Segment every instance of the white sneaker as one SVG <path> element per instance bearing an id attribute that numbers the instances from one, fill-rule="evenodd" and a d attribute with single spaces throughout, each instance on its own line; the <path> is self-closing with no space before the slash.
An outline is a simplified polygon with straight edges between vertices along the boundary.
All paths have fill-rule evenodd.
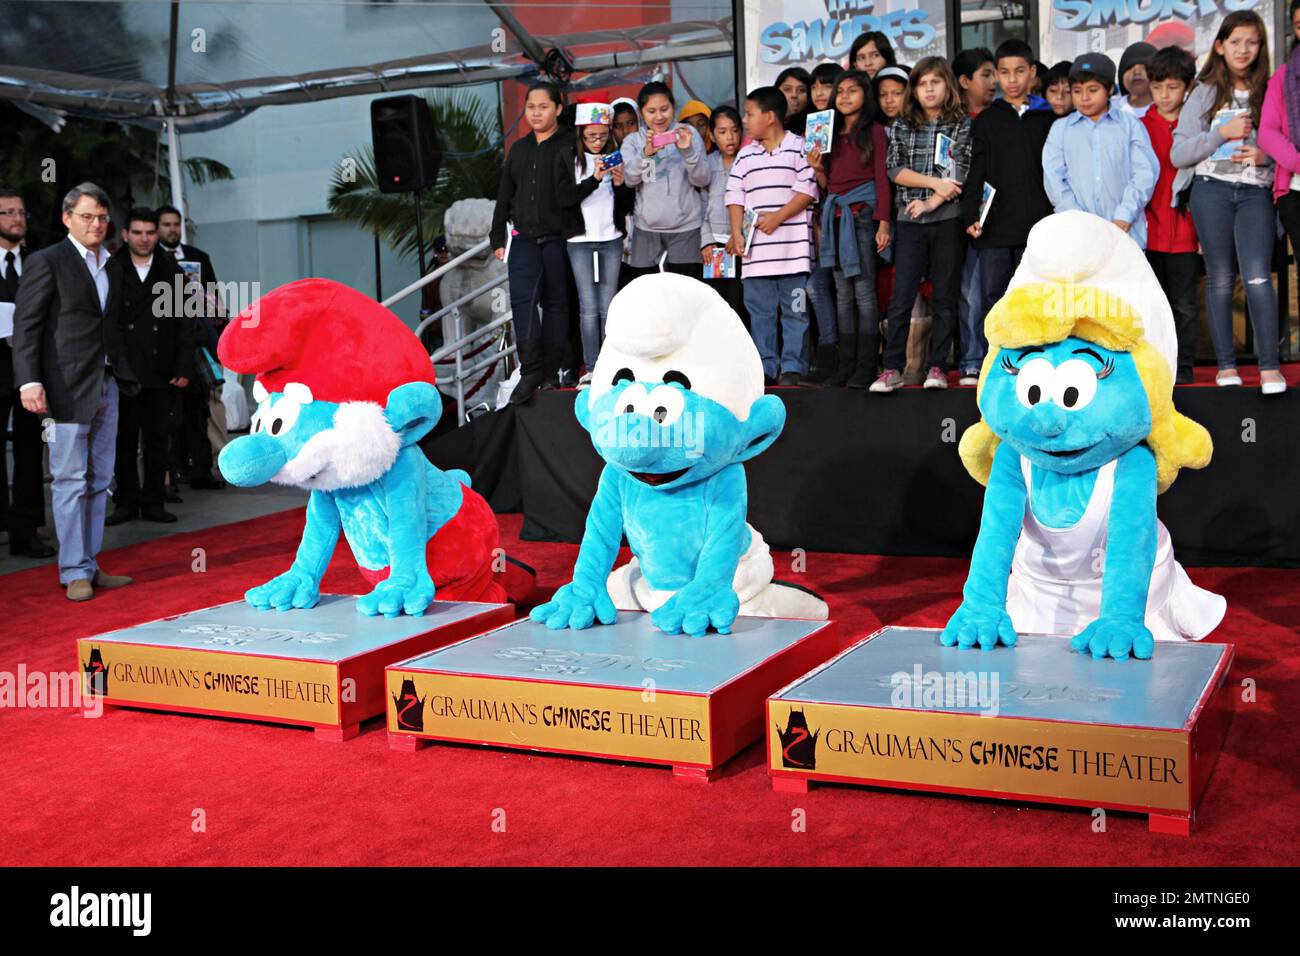
<path id="1" fill-rule="evenodd" d="M 1216 385 L 1222 387 L 1238 387 L 1242 385 L 1242 381 L 1235 367 L 1228 369 L 1221 369 L 1216 374 Z"/>
<path id="2" fill-rule="evenodd" d="M 1285 378 L 1277 371 L 1261 371 L 1261 382 L 1260 389 L 1262 395 L 1273 395 L 1283 393 L 1287 388 L 1287 384 Z M 1270 376 L 1266 379 L 1264 376 Z"/>
<path id="3" fill-rule="evenodd" d="M 976 374 L 968 373 L 964 373 L 959 380 L 959 385 L 964 386 L 973 386 L 978 384 L 978 377 Z"/>
<path id="4" fill-rule="evenodd" d="M 577 384 L 577 389 L 584 389 L 590 386 L 592 379 L 592 374 L 589 372 L 585 372 L 580 378 Z"/>
<path id="5" fill-rule="evenodd" d="M 947 373 L 938 366 L 930 368 L 922 387 L 929 390 L 948 389 Z"/>

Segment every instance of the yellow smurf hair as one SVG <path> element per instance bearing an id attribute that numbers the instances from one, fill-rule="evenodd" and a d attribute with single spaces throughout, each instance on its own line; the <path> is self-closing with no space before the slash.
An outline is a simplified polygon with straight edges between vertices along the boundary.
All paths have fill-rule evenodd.
<path id="1" fill-rule="evenodd" d="M 1051 344 L 1072 336 L 1092 342 L 1112 351 L 1126 351 L 1132 355 L 1150 407 L 1152 426 L 1146 440 L 1156 459 L 1159 494 L 1171 485 L 1182 467 L 1203 468 L 1212 456 L 1212 441 L 1205 428 L 1175 410 L 1172 399 L 1172 375 L 1167 361 L 1145 337 L 1137 313 L 1127 301 L 1099 287 L 1066 282 L 1030 282 L 1012 289 L 991 309 L 984 323 L 989 348 L 977 382 L 977 402 L 999 349 Z M 959 456 L 970 474 L 983 485 L 988 483 L 994 453 L 1000 441 L 982 418 L 964 432 L 959 445 Z"/>

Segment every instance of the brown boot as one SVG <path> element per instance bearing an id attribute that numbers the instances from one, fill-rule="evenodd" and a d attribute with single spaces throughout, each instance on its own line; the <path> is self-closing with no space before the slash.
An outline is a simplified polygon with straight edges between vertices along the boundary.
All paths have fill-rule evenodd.
<path id="1" fill-rule="evenodd" d="M 92 582 L 95 587 L 106 589 L 114 589 L 126 586 L 132 583 L 133 579 L 128 576 L 106 574 L 101 570 L 97 570 Z"/>
<path id="2" fill-rule="evenodd" d="M 69 600 L 80 602 L 90 600 L 93 596 L 93 589 L 89 580 L 85 579 L 78 579 L 68 583 L 66 587 L 66 595 Z"/>

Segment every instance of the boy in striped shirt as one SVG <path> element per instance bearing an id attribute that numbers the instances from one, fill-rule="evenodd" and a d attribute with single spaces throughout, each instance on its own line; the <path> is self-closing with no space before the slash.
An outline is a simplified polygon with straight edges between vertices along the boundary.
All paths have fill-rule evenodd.
<path id="1" fill-rule="evenodd" d="M 744 128 L 753 141 L 741 149 L 731 167 L 725 197 L 731 224 L 728 252 L 744 255 L 743 221 L 747 209 L 759 214 L 741 271 L 745 306 L 750 315 L 752 334 L 762 359 L 765 376 L 784 385 L 797 385 L 807 371 L 809 330 L 805 286 L 811 267 L 811 233 L 808 209 L 818 194 L 814 173 L 803 153 L 803 138 L 785 130 L 786 98 L 775 86 L 755 88 L 744 100 Z M 777 352 L 777 324 L 779 317 L 783 342 L 779 358 Z"/>

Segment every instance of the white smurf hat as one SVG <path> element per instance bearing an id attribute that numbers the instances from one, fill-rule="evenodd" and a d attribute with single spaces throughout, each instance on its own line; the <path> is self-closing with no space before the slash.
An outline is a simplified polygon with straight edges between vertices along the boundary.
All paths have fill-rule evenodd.
<path id="1" fill-rule="evenodd" d="M 992 330 L 986 319 L 986 335 L 991 344 L 1016 346 L 1025 333 L 1025 325 L 1040 325 L 1071 328 L 1079 321 L 1078 335 L 1093 338 L 1105 347 L 1129 350 L 1139 337 L 1150 343 L 1168 363 L 1171 376 L 1177 371 L 1177 340 L 1172 309 L 1139 244 L 1113 223 L 1087 212 L 1074 210 L 1054 214 L 1039 221 L 1030 231 L 1025 252 L 1002 301 L 991 310 Z M 1011 296 L 1017 288 L 1033 285 L 1042 291 L 1035 312 L 1041 310 L 1045 315 L 1025 315 L 1029 303 L 1024 296 Z M 1046 335 L 1041 341 L 1059 341 L 1061 336 Z"/>
<path id="2" fill-rule="evenodd" d="M 748 419 L 752 405 L 764 394 L 763 368 L 757 348 L 738 315 L 714 289 L 703 281 L 675 273 L 651 273 L 636 278 L 615 296 L 609 308 L 605 339 L 592 372 L 589 400 L 592 404 L 613 387 L 615 375 L 625 368 L 631 371 L 637 381 L 661 382 L 669 370 L 684 374 L 691 390 L 722 405 L 742 421 Z"/>

